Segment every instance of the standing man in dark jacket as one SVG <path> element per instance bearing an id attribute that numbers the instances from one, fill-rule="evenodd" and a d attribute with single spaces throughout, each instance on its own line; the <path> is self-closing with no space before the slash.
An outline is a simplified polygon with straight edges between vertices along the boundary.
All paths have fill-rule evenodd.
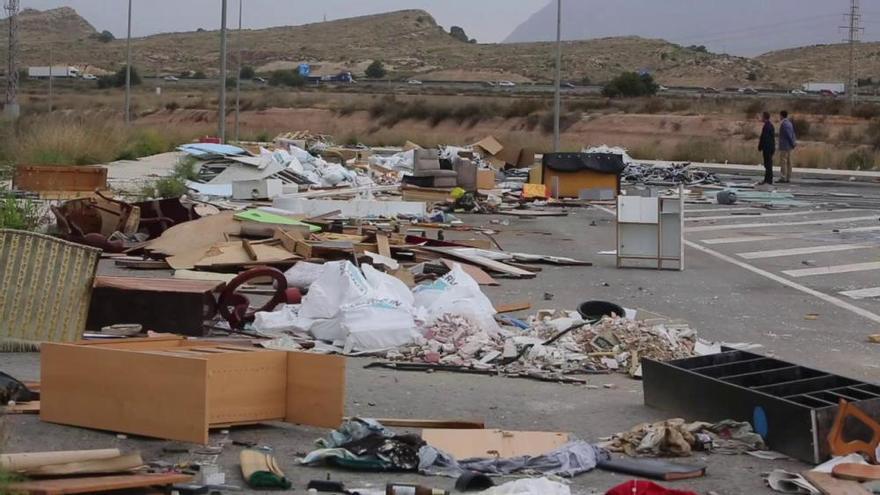
<path id="1" fill-rule="evenodd" d="M 786 183 L 790 182 L 792 174 L 792 163 L 791 156 L 793 151 L 797 145 L 796 135 L 793 123 L 790 119 L 787 111 L 780 112 L 781 122 L 779 132 L 779 143 L 781 174 L 780 183 Z"/>
<path id="2" fill-rule="evenodd" d="M 763 129 L 759 140 L 758 149 L 763 155 L 765 173 L 765 177 L 762 184 L 769 185 L 773 185 L 773 159 L 776 149 L 776 136 L 775 129 L 771 121 L 771 117 L 769 112 L 763 112 Z"/>

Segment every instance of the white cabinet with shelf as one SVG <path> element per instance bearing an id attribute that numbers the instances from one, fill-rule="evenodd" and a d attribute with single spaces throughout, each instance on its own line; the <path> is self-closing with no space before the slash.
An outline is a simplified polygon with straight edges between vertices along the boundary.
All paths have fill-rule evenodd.
<path id="1" fill-rule="evenodd" d="M 619 196 L 617 207 L 617 267 L 622 267 L 625 260 L 648 260 L 655 261 L 658 269 L 670 268 L 668 264 L 675 264 L 675 269 L 684 270 L 683 234 L 684 230 L 684 207 L 683 188 L 679 188 L 679 194 L 675 196 L 647 197 L 629 196 Z"/>

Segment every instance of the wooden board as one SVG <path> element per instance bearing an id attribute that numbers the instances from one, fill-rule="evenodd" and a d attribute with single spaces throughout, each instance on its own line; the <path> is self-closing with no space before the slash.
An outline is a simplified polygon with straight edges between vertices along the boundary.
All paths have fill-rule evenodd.
<path id="1" fill-rule="evenodd" d="M 376 238 L 378 253 L 379 254 L 387 258 L 391 258 L 392 256 L 388 236 L 382 233 L 377 233 Z"/>
<path id="2" fill-rule="evenodd" d="M 93 288 L 111 288 L 125 290 L 148 291 L 175 293 L 193 293 L 197 294 L 208 293 L 216 291 L 223 287 L 223 283 L 215 281 L 206 281 L 164 278 L 126 277 L 98 276 L 94 280 Z"/>
<path id="3" fill-rule="evenodd" d="M 496 312 L 500 314 L 513 312 L 524 311 L 532 308 L 530 303 L 526 301 L 522 302 L 518 302 L 507 304 L 495 305 Z"/>
<path id="4" fill-rule="evenodd" d="M 208 421 L 209 425 L 276 420 L 285 417 L 286 401 L 286 380 L 287 356 L 284 352 L 264 351 L 254 352 L 230 352 L 212 355 L 208 362 L 207 398 L 209 406 Z"/>
<path id="5" fill-rule="evenodd" d="M 450 454 L 457 459 L 495 457 L 507 458 L 527 455 L 536 456 L 548 453 L 566 444 L 569 440 L 569 434 L 556 432 L 527 432 L 496 430 L 475 430 L 423 429 L 422 438 L 430 445 Z"/>
<path id="6" fill-rule="evenodd" d="M 108 169 L 106 167 L 90 166 L 40 166 L 20 165 L 15 168 L 13 180 L 13 188 L 26 191 L 54 193 L 71 192 L 83 192 L 92 193 L 96 190 L 107 190 Z"/>
<path id="7" fill-rule="evenodd" d="M 192 476 L 174 473 L 166 474 L 139 474 L 56 479 L 15 483 L 9 486 L 9 490 L 13 493 L 28 493 L 38 495 L 60 495 L 90 493 L 97 493 L 109 491 L 187 483 L 192 480 Z"/>
<path id="8" fill-rule="evenodd" d="M 202 358 L 156 355 L 99 346 L 84 346 L 47 343 L 41 347 L 41 366 L 42 382 L 40 419 L 48 422 L 204 444 L 208 441 L 207 360 Z"/>
<path id="9" fill-rule="evenodd" d="M 845 480 L 850 480 L 859 482 L 880 480 L 880 466 L 851 463 L 845 463 L 834 466 L 832 471 L 833 477 Z"/>
<path id="10" fill-rule="evenodd" d="M 500 285 L 496 280 L 483 270 L 477 266 L 466 263 L 462 263 L 446 259 L 440 259 L 448 268 L 452 269 L 455 264 L 460 265 L 464 271 L 476 281 L 479 285 L 490 286 L 496 286 Z"/>
<path id="11" fill-rule="evenodd" d="M 9 405 L 0 407 L 0 414 L 39 414 L 40 410 L 40 401 L 33 401 L 31 402 L 17 403 L 13 405 Z"/>
<path id="12" fill-rule="evenodd" d="M 836 479 L 830 474 L 813 471 L 807 471 L 802 473 L 805 478 L 825 495 L 870 495 L 870 492 L 862 487 L 858 482 L 845 480 Z"/>
<path id="13" fill-rule="evenodd" d="M 221 266 L 241 266 L 256 263 L 270 263 L 294 260 L 298 257 L 282 247 L 262 244 L 249 243 L 253 256 L 244 248 L 242 242 L 229 241 L 215 244 L 204 253 L 204 257 L 195 263 L 195 268 L 205 268 Z"/>
<path id="14" fill-rule="evenodd" d="M 344 416 L 346 380 L 345 375 L 346 362 L 345 357 L 294 352 L 287 352 L 287 403 L 285 421 L 292 423 L 332 428 L 339 427 Z"/>
<path id="15" fill-rule="evenodd" d="M 228 211 L 176 225 L 168 229 L 160 237 L 148 243 L 147 250 L 169 256 L 166 260 L 173 269 L 192 269 L 196 262 L 205 257 L 205 253 L 216 243 L 227 241 L 230 235 L 239 235 L 241 231 L 240 223 L 233 218 L 234 212 Z"/>
<path id="16" fill-rule="evenodd" d="M 4 454 L 0 455 L 0 469 L 10 472 L 21 472 L 47 465 L 61 464 L 91 460 L 111 459 L 123 455 L 119 449 L 96 449 L 94 450 L 59 451 L 45 452 L 36 452 L 9 454 Z"/>
<path id="17" fill-rule="evenodd" d="M 453 248 L 447 248 L 422 246 L 417 249 L 440 254 L 444 256 L 462 260 L 493 272 L 497 272 L 512 276 L 524 278 L 533 278 L 536 276 L 533 272 L 515 267 L 510 265 L 486 258 L 474 255 L 458 252 Z"/>

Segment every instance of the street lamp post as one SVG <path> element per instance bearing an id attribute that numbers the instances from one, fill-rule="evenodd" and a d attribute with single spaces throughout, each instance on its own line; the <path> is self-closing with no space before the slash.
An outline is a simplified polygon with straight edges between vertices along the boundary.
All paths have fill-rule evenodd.
<path id="1" fill-rule="evenodd" d="M 132 71 L 131 66 L 132 62 L 131 41 L 132 13 L 132 0 L 128 0 L 128 20 L 127 29 L 126 60 L 125 102 L 124 117 L 126 125 L 131 123 L 131 115 L 130 111 L 131 103 L 131 75 Z"/>
<path id="2" fill-rule="evenodd" d="M 234 133 L 236 142 L 240 140 L 240 106 L 241 84 L 242 60 L 242 29 L 243 7 L 243 0 L 239 0 L 239 18 L 237 38 L 237 66 L 236 89 L 235 118 L 235 126 Z"/>
<path id="3" fill-rule="evenodd" d="M 227 65 L 227 34 L 226 30 L 227 22 L 227 0 L 222 0 L 221 25 L 220 70 L 219 113 L 219 137 L 222 143 L 226 143 L 226 87 Z"/>
<path id="4" fill-rule="evenodd" d="M 560 152 L 561 146 L 560 125 L 561 103 L 561 75 L 562 53 L 561 31 L 562 13 L 562 0 L 557 0 L 557 27 L 556 50 L 555 92 L 554 103 L 554 152 Z"/>

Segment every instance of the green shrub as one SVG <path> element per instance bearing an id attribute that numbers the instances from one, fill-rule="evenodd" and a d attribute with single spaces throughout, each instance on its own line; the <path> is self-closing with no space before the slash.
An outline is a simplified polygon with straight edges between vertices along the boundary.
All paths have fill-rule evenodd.
<path id="1" fill-rule="evenodd" d="M 873 151 L 865 148 L 860 148 L 846 156 L 843 164 L 846 169 L 855 171 L 862 170 L 873 170 L 875 165 L 875 155 Z"/>
<path id="2" fill-rule="evenodd" d="M 126 83 L 127 73 L 126 66 L 122 66 L 114 75 L 98 77 L 97 84 L 99 89 L 107 89 L 115 87 L 125 87 Z M 136 67 L 132 66 L 131 71 L 131 85 L 134 86 L 142 84 L 142 80 Z"/>
<path id="3" fill-rule="evenodd" d="M 744 115 L 746 119 L 750 121 L 754 119 L 765 110 L 765 103 L 760 100 L 754 100 L 745 106 L 744 111 Z"/>
<path id="4" fill-rule="evenodd" d="M 35 230 L 39 223 L 40 216 L 35 202 L 29 199 L 18 199 L 10 192 L 0 188 L 0 228 L 30 231 Z"/>
<path id="5" fill-rule="evenodd" d="M 147 156 L 150 156 L 169 151 L 172 147 L 171 143 L 158 131 L 154 129 L 136 129 L 133 133 L 127 145 L 119 154 L 116 159 L 119 160 L 131 160 Z"/>
<path id="6" fill-rule="evenodd" d="M 387 75 L 387 71 L 384 66 L 383 62 L 379 60 L 375 60 L 366 68 L 365 74 L 368 78 L 375 79 L 382 79 Z"/>
<path id="7" fill-rule="evenodd" d="M 279 70 L 271 73 L 269 80 L 269 84 L 273 86 L 300 87 L 305 85 L 305 80 L 296 70 Z"/>
<path id="8" fill-rule="evenodd" d="M 811 122 L 805 119 L 799 118 L 791 118 L 790 120 L 794 127 L 795 133 L 798 138 L 806 138 L 811 137 L 812 133 L 812 126 Z"/>
<path id="9" fill-rule="evenodd" d="M 185 183 L 181 178 L 175 177 L 166 177 L 157 180 L 151 184 L 145 185 L 141 191 L 142 197 L 160 199 L 174 198 L 178 198 L 186 194 L 188 190 Z"/>
<path id="10" fill-rule="evenodd" d="M 243 66 L 240 72 L 241 79 L 246 80 L 253 80 L 256 75 L 255 69 L 250 66 Z"/>
<path id="11" fill-rule="evenodd" d="M 654 80 L 650 74 L 638 74 L 634 72 L 624 72 L 604 86 L 602 93 L 603 95 L 610 98 L 648 96 L 656 94 L 659 89 L 659 85 Z"/>
<path id="12" fill-rule="evenodd" d="M 172 101 L 165 104 L 165 109 L 169 111 L 169 112 L 173 112 L 180 108 L 180 104 L 176 101 Z"/>

